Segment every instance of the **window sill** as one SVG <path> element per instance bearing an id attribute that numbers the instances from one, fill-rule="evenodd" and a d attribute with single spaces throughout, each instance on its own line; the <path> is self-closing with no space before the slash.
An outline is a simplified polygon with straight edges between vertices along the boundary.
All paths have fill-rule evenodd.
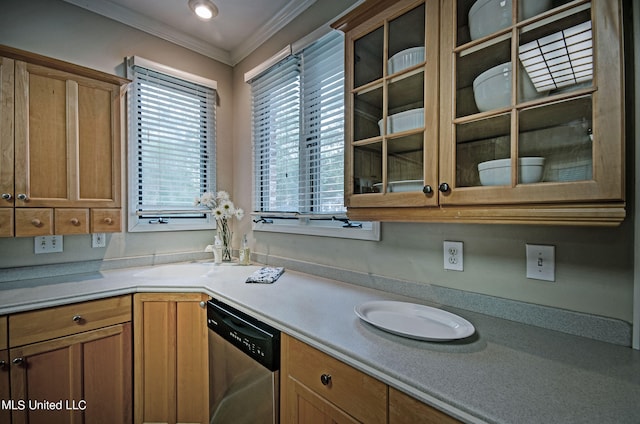
<path id="1" fill-rule="evenodd" d="M 380 240 L 380 222 L 357 222 L 352 224 L 362 224 L 362 227 L 356 226 L 350 227 L 346 227 L 344 222 L 333 220 L 313 220 L 306 217 L 291 218 L 287 219 L 271 218 L 267 218 L 268 214 L 265 214 L 266 221 L 253 222 L 253 231 L 296 234 L 349 239 L 376 241 Z"/>

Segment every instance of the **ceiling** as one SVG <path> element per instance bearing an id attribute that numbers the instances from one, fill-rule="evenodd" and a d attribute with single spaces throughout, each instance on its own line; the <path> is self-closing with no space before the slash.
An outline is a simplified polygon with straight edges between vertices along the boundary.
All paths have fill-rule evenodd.
<path id="1" fill-rule="evenodd" d="M 188 0 L 63 0 L 67 2 L 141 30 L 232 66 L 242 60 L 263 42 L 313 4 L 317 0 L 213 0 L 219 11 L 218 16 L 208 21 L 199 20 L 191 11 L 188 5 Z"/>

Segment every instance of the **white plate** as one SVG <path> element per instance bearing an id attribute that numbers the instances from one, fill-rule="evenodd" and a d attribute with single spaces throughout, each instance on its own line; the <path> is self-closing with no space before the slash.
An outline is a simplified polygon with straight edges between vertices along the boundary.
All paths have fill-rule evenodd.
<path id="1" fill-rule="evenodd" d="M 394 301 L 370 301 L 354 307 L 356 315 L 365 321 L 383 330 L 402 336 L 419 340 L 436 341 L 445 341 L 465 338 L 475 333 L 475 328 L 470 322 L 459 316 L 440 309 L 413 303 Z"/>

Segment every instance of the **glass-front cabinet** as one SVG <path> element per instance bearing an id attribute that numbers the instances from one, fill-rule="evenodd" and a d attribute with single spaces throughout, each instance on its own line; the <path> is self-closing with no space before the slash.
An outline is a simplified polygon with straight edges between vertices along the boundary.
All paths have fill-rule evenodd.
<path id="1" fill-rule="evenodd" d="M 443 81 L 450 80 L 442 85 L 441 148 L 441 181 L 449 185 L 440 199 L 440 204 L 501 204 L 612 201 L 622 201 L 624 197 L 623 140 L 622 59 L 619 9 L 616 1 L 518 0 L 459 0 L 455 2 L 443 2 L 443 27 L 452 27 L 442 41 L 442 65 Z"/>
<path id="2" fill-rule="evenodd" d="M 352 218 L 413 221 L 514 222 L 561 224 L 614 225 L 624 220 L 624 73 L 620 0 L 482 0 L 402 1 L 368 0 L 335 26 L 346 32 L 346 59 L 347 79 L 346 202 Z"/>
<path id="3" fill-rule="evenodd" d="M 438 205 L 432 186 L 437 179 L 437 136 L 438 78 L 438 36 L 439 14 L 437 1 L 396 1 L 382 13 L 360 25 L 358 29 L 347 33 L 346 56 L 347 78 L 347 168 L 346 177 L 347 207 L 411 205 L 417 206 Z M 425 190 L 432 195 L 424 195 Z"/>

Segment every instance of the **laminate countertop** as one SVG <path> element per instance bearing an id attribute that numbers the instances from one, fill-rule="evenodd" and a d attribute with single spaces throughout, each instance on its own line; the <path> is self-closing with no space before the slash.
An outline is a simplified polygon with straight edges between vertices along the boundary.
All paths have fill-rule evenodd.
<path id="1" fill-rule="evenodd" d="M 629 348 L 467 311 L 429 303 L 373 289 L 288 270 L 273 284 L 248 284 L 244 281 L 260 266 L 218 265 L 197 262 L 125 269 L 0 283 L 0 315 L 136 292 L 203 292 L 254 316 L 338 359 L 465 422 L 521 423 L 640 423 L 640 352 Z M 364 322 L 355 315 L 353 307 L 371 300 L 391 300 L 410 301 L 440 308 L 455 313 L 471 322 L 477 330 L 473 336 L 453 342 L 432 342 L 407 339 L 381 330 Z"/>

